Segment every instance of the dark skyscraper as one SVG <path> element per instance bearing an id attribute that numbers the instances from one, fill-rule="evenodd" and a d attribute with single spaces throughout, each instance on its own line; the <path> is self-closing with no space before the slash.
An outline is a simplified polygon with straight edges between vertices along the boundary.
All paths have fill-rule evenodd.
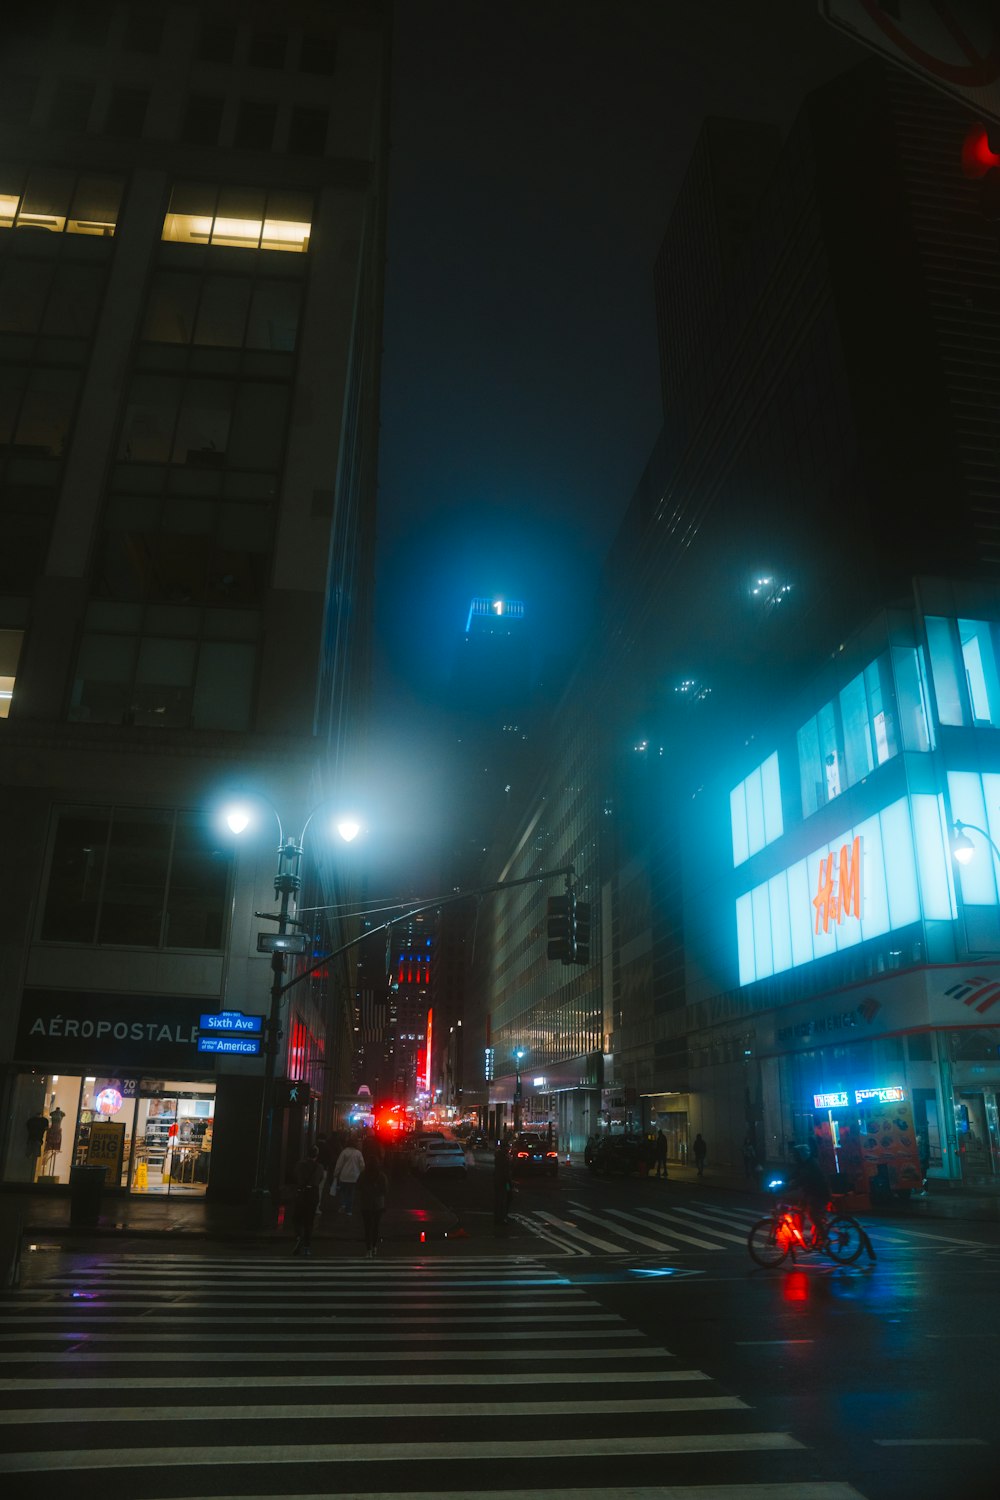
<path id="1" fill-rule="evenodd" d="M 544 963 L 544 892 L 524 886 L 496 900 L 490 973 L 465 1024 L 470 1066 L 491 1038 L 497 1064 L 490 1097 L 497 1115 L 513 1106 L 513 1047 L 524 1047 L 541 1082 L 523 1105 L 536 1119 L 557 1111 L 561 1136 L 581 1142 L 596 1127 L 661 1125 L 678 1155 L 701 1129 L 721 1162 L 737 1165 L 748 1128 L 762 1159 L 817 1130 L 832 1153 L 841 1130 L 855 1142 L 875 1117 L 862 1101 L 898 1101 L 900 1129 L 926 1128 L 942 1178 L 997 1169 L 995 1105 L 1000 1089 L 996 1026 L 961 1030 L 967 971 L 1000 982 L 1000 908 L 988 839 L 997 840 L 1000 623 L 1000 459 L 993 433 L 1000 362 L 996 228 L 960 162 L 971 120 L 958 105 L 888 66 L 871 61 L 810 95 L 782 147 L 759 125 L 710 121 L 694 154 L 656 265 L 666 424 L 609 556 L 596 631 L 547 738 L 544 773 L 488 871 L 504 880 L 572 861 L 594 907 L 594 963 L 580 974 Z M 956 821 L 987 831 L 977 858 L 956 874 L 948 839 Z M 756 191 L 744 195 L 733 169 L 742 161 Z M 974 1169 L 960 1135 L 978 1142 Z"/>
<path id="2" fill-rule="evenodd" d="M 271 962 L 257 951 L 258 910 L 273 909 L 277 836 L 297 837 L 313 807 L 347 790 L 360 755 L 367 713 L 387 160 L 388 6 L 336 7 L 314 0 L 279 8 L 221 3 L 68 3 L 6 8 L 0 21 L 5 97 L 0 198 L 0 651 L 0 813 L 20 856 L 3 876 L 0 1029 L 7 1115 L 0 1159 L 6 1179 L 67 1181 L 71 1165 L 86 1162 L 93 1121 L 121 1128 L 116 1187 L 168 1192 L 173 1181 L 239 1199 L 253 1178 L 262 1066 L 258 1058 L 205 1055 L 196 1044 L 201 1014 L 230 1010 L 259 1015 L 268 1008 Z M 335 976 L 287 992 L 277 1072 L 309 1080 L 327 1117 L 350 1064 L 351 1019 Z M 334 906 L 347 864 L 329 860 L 320 816 L 311 821 L 303 870 L 313 905 Z M 222 793 L 260 794 L 261 821 L 236 844 L 214 819 Z M 24 1157 L 23 1118 L 61 1109 L 61 1146 L 42 1160 Z M 159 1123 L 190 1122 L 197 1146 L 167 1166 Z"/>

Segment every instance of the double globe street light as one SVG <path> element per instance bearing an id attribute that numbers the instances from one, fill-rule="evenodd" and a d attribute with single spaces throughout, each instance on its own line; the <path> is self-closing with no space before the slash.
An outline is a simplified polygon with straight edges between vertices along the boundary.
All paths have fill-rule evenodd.
<path id="1" fill-rule="evenodd" d="M 274 1222 L 275 1212 L 268 1182 L 274 1128 L 276 1067 L 281 1033 L 281 1010 L 286 954 L 301 955 L 307 951 L 310 928 L 294 916 L 294 900 L 301 886 L 300 866 L 307 829 L 321 809 L 314 809 L 307 818 L 298 839 L 286 835 L 277 809 L 268 798 L 256 793 L 252 800 L 231 804 L 224 812 L 225 824 L 238 837 L 255 823 L 255 803 L 265 802 L 276 819 L 279 833 L 278 864 L 273 890 L 279 899 L 278 913 L 255 912 L 255 916 L 277 922 L 276 933 L 258 933 L 258 951 L 270 953 L 272 975 L 269 1010 L 264 1047 L 265 1070 L 259 1122 L 254 1182 L 250 1202 L 249 1221 L 252 1226 L 263 1227 Z M 333 829 L 343 842 L 351 844 L 363 829 L 358 818 L 343 815 L 332 821 Z"/>

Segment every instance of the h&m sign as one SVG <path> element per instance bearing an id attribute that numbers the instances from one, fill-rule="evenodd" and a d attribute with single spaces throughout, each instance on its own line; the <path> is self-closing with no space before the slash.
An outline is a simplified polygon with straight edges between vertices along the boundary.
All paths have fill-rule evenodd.
<path id="1" fill-rule="evenodd" d="M 850 916 L 861 919 L 862 884 L 861 837 L 857 835 L 850 844 L 844 843 L 837 854 L 833 852 L 820 857 L 816 894 L 812 902 L 816 913 L 814 931 L 827 933 L 832 923 L 842 924 Z"/>

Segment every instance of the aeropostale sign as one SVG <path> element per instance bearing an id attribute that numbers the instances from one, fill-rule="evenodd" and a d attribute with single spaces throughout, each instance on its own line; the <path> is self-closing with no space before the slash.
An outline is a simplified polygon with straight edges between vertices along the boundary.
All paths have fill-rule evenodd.
<path id="1" fill-rule="evenodd" d="M 26 990 L 22 1002 L 16 1047 L 17 1059 L 26 1062 L 107 1064 L 118 1063 L 159 1068 L 168 1065 L 199 1066 L 197 1051 L 198 1022 L 205 1007 L 205 998 L 125 996 L 65 991 Z"/>
<path id="2" fill-rule="evenodd" d="M 844 843 L 838 853 L 831 852 L 819 860 L 816 894 L 812 902 L 815 912 L 815 933 L 828 933 L 832 924 L 842 924 L 850 916 L 860 920 L 862 905 L 862 880 L 861 837 L 856 835 L 851 843 Z"/>

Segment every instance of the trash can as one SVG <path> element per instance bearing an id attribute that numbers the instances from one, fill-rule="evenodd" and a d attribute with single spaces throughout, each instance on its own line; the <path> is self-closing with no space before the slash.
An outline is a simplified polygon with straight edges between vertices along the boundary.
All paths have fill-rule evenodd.
<path id="1" fill-rule="evenodd" d="M 105 1180 L 105 1169 L 100 1166 L 79 1165 L 71 1168 L 70 1175 L 70 1225 L 96 1225 L 98 1221 L 102 1191 Z"/>

